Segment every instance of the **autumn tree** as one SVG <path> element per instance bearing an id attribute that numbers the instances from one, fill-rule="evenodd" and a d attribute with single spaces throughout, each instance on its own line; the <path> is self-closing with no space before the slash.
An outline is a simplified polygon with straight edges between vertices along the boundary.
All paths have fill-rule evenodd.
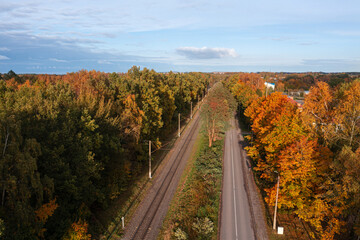
<path id="1" fill-rule="evenodd" d="M 36 217 L 36 221 L 39 225 L 38 229 L 37 230 L 38 233 L 37 233 L 40 238 L 44 238 L 44 233 L 46 230 L 47 229 L 41 227 L 46 223 L 46 222 L 49 217 L 53 215 L 54 211 L 58 208 L 59 205 L 56 202 L 56 198 L 54 198 L 47 203 L 43 204 L 39 209 L 35 210 Z"/>
<path id="2" fill-rule="evenodd" d="M 332 90 L 328 84 L 324 82 L 318 82 L 316 85 L 310 88 L 310 93 L 306 96 L 305 101 L 303 108 L 303 113 L 304 121 L 313 134 L 325 143 L 330 141 L 334 136 L 334 121 L 333 123 L 334 115 L 334 108 L 335 104 Z"/>
<path id="3" fill-rule="evenodd" d="M 352 147 L 355 151 L 360 145 L 360 81 L 353 81 L 343 93 L 341 97 L 338 105 L 335 110 L 334 124 L 336 124 L 336 136 L 346 145 Z"/>
<path id="4" fill-rule="evenodd" d="M 90 218 L 93 209 L 106 208 L 111 201 L 125 193 L 146 165 L 147 153 L 142 139 L 159 140 L 171 131 L 177 122 L 176 114 L 189 115 L 190 105 L 208 85 L 209 75 L 200 73 L 172 74 L 157 73 L 153 70 L 132 67 L 128 73 L 107 73 L 83 70 L 63 75 L 20 75 L 10 72 L 0 82 L 0 219 L 4 220 L 5 230 L 1 230 L 6 239 L 30 239 L 37 237 L 48 239 L 62 239 L 75 222 L 81 230 L 85 224 L 77 222 L 80 218 L 86 221 Z M 82 206 L 87 212 L 86 216 L 79 217 L 78 209 Z M 96 229 L 101 227 L 92 226 L 92 221 L 86 227 Z M 52 201 L 56 198 L 56 204 Z"/>
<path id="5" fill-rule="evenodd" d="M 339 89 L 337 93 L 338 99 L 338 103 L 335 109 L 334 123 L 335 127 L 332 141 L 335 154 L 336 154 L 335 159 L 331 166 L 332 170 L 332 180 L 343 189 L 333 196 L 337 198 L 347 193 L 346 205 L 352 211 L 344 211 L 344 215 L 348 221 L 349 232 L 354 231 L 359 237 L 360 235 L 356 230 L 357 226 L 359 226 L 360 220 L 358 217 L 360 210 L 360 184 L 358 178 L 360 171 L 360 159 L 359 157 L 360 149 L 360 83 L 358 80 L 351 83 L 344 83 Z"/>
<path id="6" fill-rule="evenodd" d="M 209 143 L 210 148 L 215 140 L 216 141 L 219 133 L 223 128 L 231 116 L 232 111 L 234 111 L 234 101 L 229 92 L 223 87 L 221 83 L 217 83 L 211 90 L 208 95 L 206 100 L 201 109 L 201 112 L 207 134 Z"/>
<path id="7" fill-rule="evenodd" d="M 123 130 L 125 134 L 133 137 L 137 143 L 140 137 L 143 118 L 144 118 L 144 112 L 137 106 L 134 95 L 129 95 L 124 101 L 124 109 L 123 113 L 121 117 Z"/>
<path id="8" fill-rule="evenodd" d="M 276 181 L 273 172 L 278 167 L 277 158 L 278 154 L 289 144 L 305 135 L 304 129 L 301 123 L 301 119 L 297 113 L 297 106 L 290 101 L 287 97 L 279 93 L 274 93 L 269 96 L 260 98 L 254 101 L 245 111 L 245 115 L 250 118 L 252 124 L 251 127 L 254 134 L 253 146 L 249 147 L 249 154 L 257 163 L 256 169 L 260 174 L 262 178 L 267 179 L 271 182 Z"/>
<path id="9" fill-rule="evenodd" d="M 66 240 L 91 240 L 91 236 L 92 235 L 88 234 L 88 223 L 83 220 L 79 220 L 76 222 L 74 222 L 68 232 L 68 235 L 63 239 Z"/>
<path id="10" fill-rule="evenodd" d="M 332 239 L 338 233 L 340 233 L 341 227 L 345 225 L 340 216 L 346 207 L 346 194 L 340 194 L 335 198 L 332 196 L 339 186 L 329 184 L 328 179 L 329 166 L 332 160 L 332 154 L 329 149 L 318 144 L 317 140 L 311 140 L 307 137 L 304 137 L 288 146 L 279 153 L 278 170 L 281 178 L 280 185 L 281 191 L 280 191 L 278 204 L 279 208 L 292 209 L 295 214 L 300 218 L 310 223 L 316 230 L 317 235 L 322 239 Z M 276 191 L 275 186 L 267 191 L 269 196 L 268 201 L 271 205 L 275 202 L 275 197 Z M 329 193 L 330 189 L 333 193 Z"/>
<path id="11" fill-rule="evenodd" d="M 259 74 L 249 73 L 239 73 L 228 77 L 224 82 L 225 87 L 230 90 L 230 91 L 238 103 L 237 108 L 237 112 L 239 115 L 241 120 L 244 124 L 249 125 L 249 120 L 244 114 L 246 108 L 255 100 L 261 95 L 264 88 L 264 80 Z"/>
<path id="12" fill-rule="evenodd" d="M 296 104 L 286 96 L 279 93 L 274 93 L 269 96 L 257 99 L 246 109 L 245 113 L 251 120 L 253 133 L 252 146 L 248 147 L 248 153 L 256 163 L 254 168 L 262 180 L 264 189 L 267 194 L 266 200 L 269 205 L 273 205 L 275 201 L 276 189 L 276 176 L 280 175 L 280 183 L 281 189 L 279 195 L 278 205 L 280 209 L 286 209 L 296 214 L 302 219 L 310 223 L 316 230 L 316 236 L 321 236 L 325 239 L 332 239 L 340 230 L 344 223 L 341 219 L 341 215 L 346 207 L 345 201 L 347 197 L 346 192 L 342 195 L 338 190 L 339 185 L 328 181 L 330 175 L 332 159 L 332 153 L 326 146 L 320 145 L 315 135 L 309 135 L 309 129 L 304 121 Z M 318 110 L 316 116 L 322 116 L 321 120 L 325 121 L 327 116 L 319 114 L 323 111 Z"/>

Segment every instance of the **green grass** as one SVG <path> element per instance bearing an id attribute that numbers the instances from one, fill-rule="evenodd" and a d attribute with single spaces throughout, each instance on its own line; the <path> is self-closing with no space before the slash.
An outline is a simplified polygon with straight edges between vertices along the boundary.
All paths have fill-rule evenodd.
<path id="1" fill-rule="evenodd" d="M 213 147 L 209 148 L 207 138 L 202 131 L 198 138 L 191 158 L 188 162 L 177 189 L 164 222 L 160 233 L 158 239 L 181 239 L 180 236 L 187 236 L 183 239 L 217 239 L 218 229 L 218 217 L 220 198 L 222 175 L 223 136 L 222 134 L 221 139 L 215 142 Z"/>

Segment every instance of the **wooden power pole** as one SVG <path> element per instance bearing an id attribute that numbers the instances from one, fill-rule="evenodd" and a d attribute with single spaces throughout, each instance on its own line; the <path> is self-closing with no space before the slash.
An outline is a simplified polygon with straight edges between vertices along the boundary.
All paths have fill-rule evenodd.
<path id="1" fill-rule="evenodd" d="M 151 179 L 152 178 L 151 173 L 151 140 L 149 140 L 149 178 Z"/>

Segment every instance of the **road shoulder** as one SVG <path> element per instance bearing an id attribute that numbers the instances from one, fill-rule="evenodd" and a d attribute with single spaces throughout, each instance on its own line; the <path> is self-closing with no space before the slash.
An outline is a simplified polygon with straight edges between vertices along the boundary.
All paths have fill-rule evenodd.
<path id="1" fill-rule="evenodd" d="M 241 130 L 239 126 L 238 120 L 236 117 L 236 129 L 238 136 L 240 152 L 242 156 L 247 161 L 242 161 L 242 166 L 244 174 L 244 183 L 248 198 L 249 202 L 250 211 L 252 218 L 252 225 L 254 229 L 256 240 L 269 240 L 267 229 L 268 229 L 265 220 L 265 207 L 259 190 L 255 182 L 253 172 L 251 168 L 251 162 L 244 148 L 245 144 L 244 137 Z"/>

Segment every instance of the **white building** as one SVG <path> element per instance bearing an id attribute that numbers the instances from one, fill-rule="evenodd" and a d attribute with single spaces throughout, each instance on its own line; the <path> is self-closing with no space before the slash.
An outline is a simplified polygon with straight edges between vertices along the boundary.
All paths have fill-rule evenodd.
<path id="1" fill-rule="evenodd" d="M 275 84 L 273 83 L 266 82 L 264 83 L 266 88 L 272 88 L 273 91 L 275 88 Z"/>

